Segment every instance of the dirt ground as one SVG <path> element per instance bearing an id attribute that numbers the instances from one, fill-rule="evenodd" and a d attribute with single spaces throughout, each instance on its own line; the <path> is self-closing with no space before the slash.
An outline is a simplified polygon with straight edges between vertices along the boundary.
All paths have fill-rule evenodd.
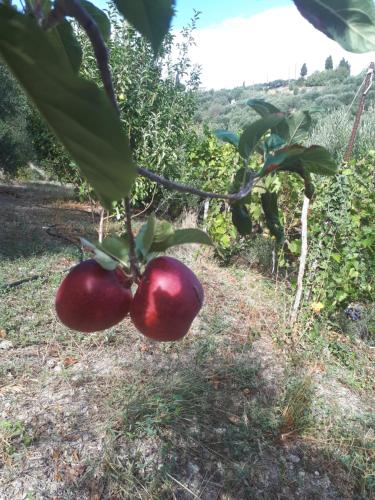
<path id="1" fill-rule="evenodd" d="M 307 344 L 297 344 L 288 336 L 287 321 L 290 300 L 284 288 L 245 267 L 220 267 L 209 250 L 194 246 L 180 248 L 173 254 L 190 266 L 201 280 L 205 293 L 205 304 L 187 337 L 179 343 L 152 343 L 139 334 L 128 319 L 106 332 L 87 335 L 70 331 L 58 322 L 53 308 L 54 295 L 67 270 L 78 261 L 81 252 L 74 244 L 78 235 L 95 240 L 97 220 L 87 207 L 76 202 L 71 191 L 55 184 L 0 185 L 0 211 L 1 217 L 0 256 L 0 500 L 35 499 L 201 499 L 205 500 L 278 499 L 331 499 L 370 498 L 374 491 L 373 352 L 357 342 L 349 347 L 356 355 L 354 368 L 333 355 L 329 348 L 333 341 L 343 343 L 333 331 Z M 5 285 L 35 276 L 39 277 L 8 289 Z"/>

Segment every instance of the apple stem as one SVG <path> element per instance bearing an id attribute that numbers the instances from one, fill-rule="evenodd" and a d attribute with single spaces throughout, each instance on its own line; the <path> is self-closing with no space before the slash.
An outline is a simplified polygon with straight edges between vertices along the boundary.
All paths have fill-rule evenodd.
<path id="1" fill-rule="evenodd" d="M 133 235 L 131 220 L 131 211 L 130 202 L 127 196 L 123 201 L 123 206 L 125 210 L 126 220 L 126 228 L 128 237 L 129 245 L 129 251 L 130 271 L 134 281 L 138 284 L 141 276 L 141 275 L 136 254 L 134 234 Z"/>

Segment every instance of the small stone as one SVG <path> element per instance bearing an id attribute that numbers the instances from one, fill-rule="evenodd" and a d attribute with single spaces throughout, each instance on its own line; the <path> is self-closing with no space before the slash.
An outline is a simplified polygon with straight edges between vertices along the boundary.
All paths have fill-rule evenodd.
<path id="1" fill-rule="evenodd" d="M 4 340 L 0 342 L 0 349 L 5 350 L 7 350 L 13 348 L 13 343 L 10 341 L 8 340 Z"/>
<path id="2" fill-rule="evenodd" d="M 318 476 L 316 477 L 320 476 L 320 473 L 318 471 L 316 471 L 314 472 L 315 476 Z"/>
<path id="3" fill-rule="evenodd" d="M 50 359 L 48 359 L 46 364 L 48 368 L 52 368 L 51 369 L 55 367 L 56 365 L 56 360 L 52 358 Z"/>
<path id="4" fill-rule="evenodd" d="M 291 455 L 288 455 L 287 459 L 288 461 L 293 463 L 295 464 L 299 463 L 301 459 L 300 458 L 299 456 L 293 454 L 289 454 Z"/>

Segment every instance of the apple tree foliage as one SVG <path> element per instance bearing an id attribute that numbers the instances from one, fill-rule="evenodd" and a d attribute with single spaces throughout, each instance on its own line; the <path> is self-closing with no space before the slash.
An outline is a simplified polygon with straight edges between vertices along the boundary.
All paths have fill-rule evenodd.
<path id="1" fill-rule="evenodd" d="M 170 181 L 137 164 L 136 147 L 129 132 L 121 122 L 108 59 L 107 45 L 111 46 L 113 27 L 108 16 L 87 0 L 26 0 L 25 12 L 18 12 L 9 0 L 0 0 L 0 57 L 9 67 L 48 124 L 50 128 L 66 149 L 105 207 L 110 208 L 116 202 L 131 195 L 135 180 L 140 176 L 177 191 L 195 194 L 201 197 L 226 199 L 231 207 L 233 224 L 241 235 L 249 235 L 251 228 L 250 206 L 254 185 L 264 182 L 265 189 L 261 197 L 261 203 L 270 231 L 280 243 L 284 239 L 277 206 L 277 196 L 266 178 L 273 178 L 281 172 L 298 174 L 304 182 L 306 196 L 311 198 L 314 192 L 313 175 L 333 175 L 336 170 L 334 161 L 323 147 L 316 145 L 306 148 L 300 144 L 302 135 L 309 128 L 310 118 L 307 111 L 289 116 L 265 101 L 249 101 L 249 105 L 259 114 L 259 119 L 245 127 L 240 137 L 226 131 L 217 132 L 221 139 L 233 145 L 240 155 L 242 164 L 236 173 L 232 187 L 227 194 L 209 193 Z M 318 29 L 350 51 L 361 52 L 375 50 L 375 6 L 372 0 L 294 0 L 299 12 Z M 209 238 L 200 230 L 174 231 L 170 224 L 150 218 L 134 240 L 129 222 L 126 236 L 112 238 L 95 247 L 103 259 L 103 265 L 113 266 L 113 258 L 128 265 L 127 248 L 131 262 L 138 258 L 146 261 L 155 253 L 162 252 L 172 245 L 191 242 L 210 243 Z M 148 41 L 157 57 L 163 40 L 168 32 L 174 10 L 174 0 L 114 0 L 119 14 Z M 82 27 L 90 40 L 101 80 L 84 77 L 81 72 L 82 48 L 71 25 L 72 18 Z M 251 168 L 251 157 L 257 151 L 263 154 L 263 164 L 257 169 Z"/>

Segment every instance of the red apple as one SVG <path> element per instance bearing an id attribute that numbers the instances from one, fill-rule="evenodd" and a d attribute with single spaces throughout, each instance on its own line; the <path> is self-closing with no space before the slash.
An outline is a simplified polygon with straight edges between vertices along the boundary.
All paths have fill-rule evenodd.
<path id="1" fill-rule="evenodd" d="M 55 304 L 57 314 L 62 323 L 72 329 L 83 332 L 92 332 L 106 329 L 118 323 L 126 316 L 130 309 L 132 298 L 132 294 L 130 288 L 131 284 L 120 268 L 111 271 L 103 269 L 95 260 L 91 259 L 82 262 L 73 268 L 62 282 L 57 292 Z"/>
<path id="2" fill-rule="evenodd" d="M 171 341 L 180 339 L 187 334 L 192 322 L 202 306 L 204 294 L 201 284 L 196 276 L 186 265 L 174 258 L 165 256 L 152 259 L 146 268 L 132 302 L 130 313 L 132 320 L 137 329 L 146 336 L 158 341 Z"/>

